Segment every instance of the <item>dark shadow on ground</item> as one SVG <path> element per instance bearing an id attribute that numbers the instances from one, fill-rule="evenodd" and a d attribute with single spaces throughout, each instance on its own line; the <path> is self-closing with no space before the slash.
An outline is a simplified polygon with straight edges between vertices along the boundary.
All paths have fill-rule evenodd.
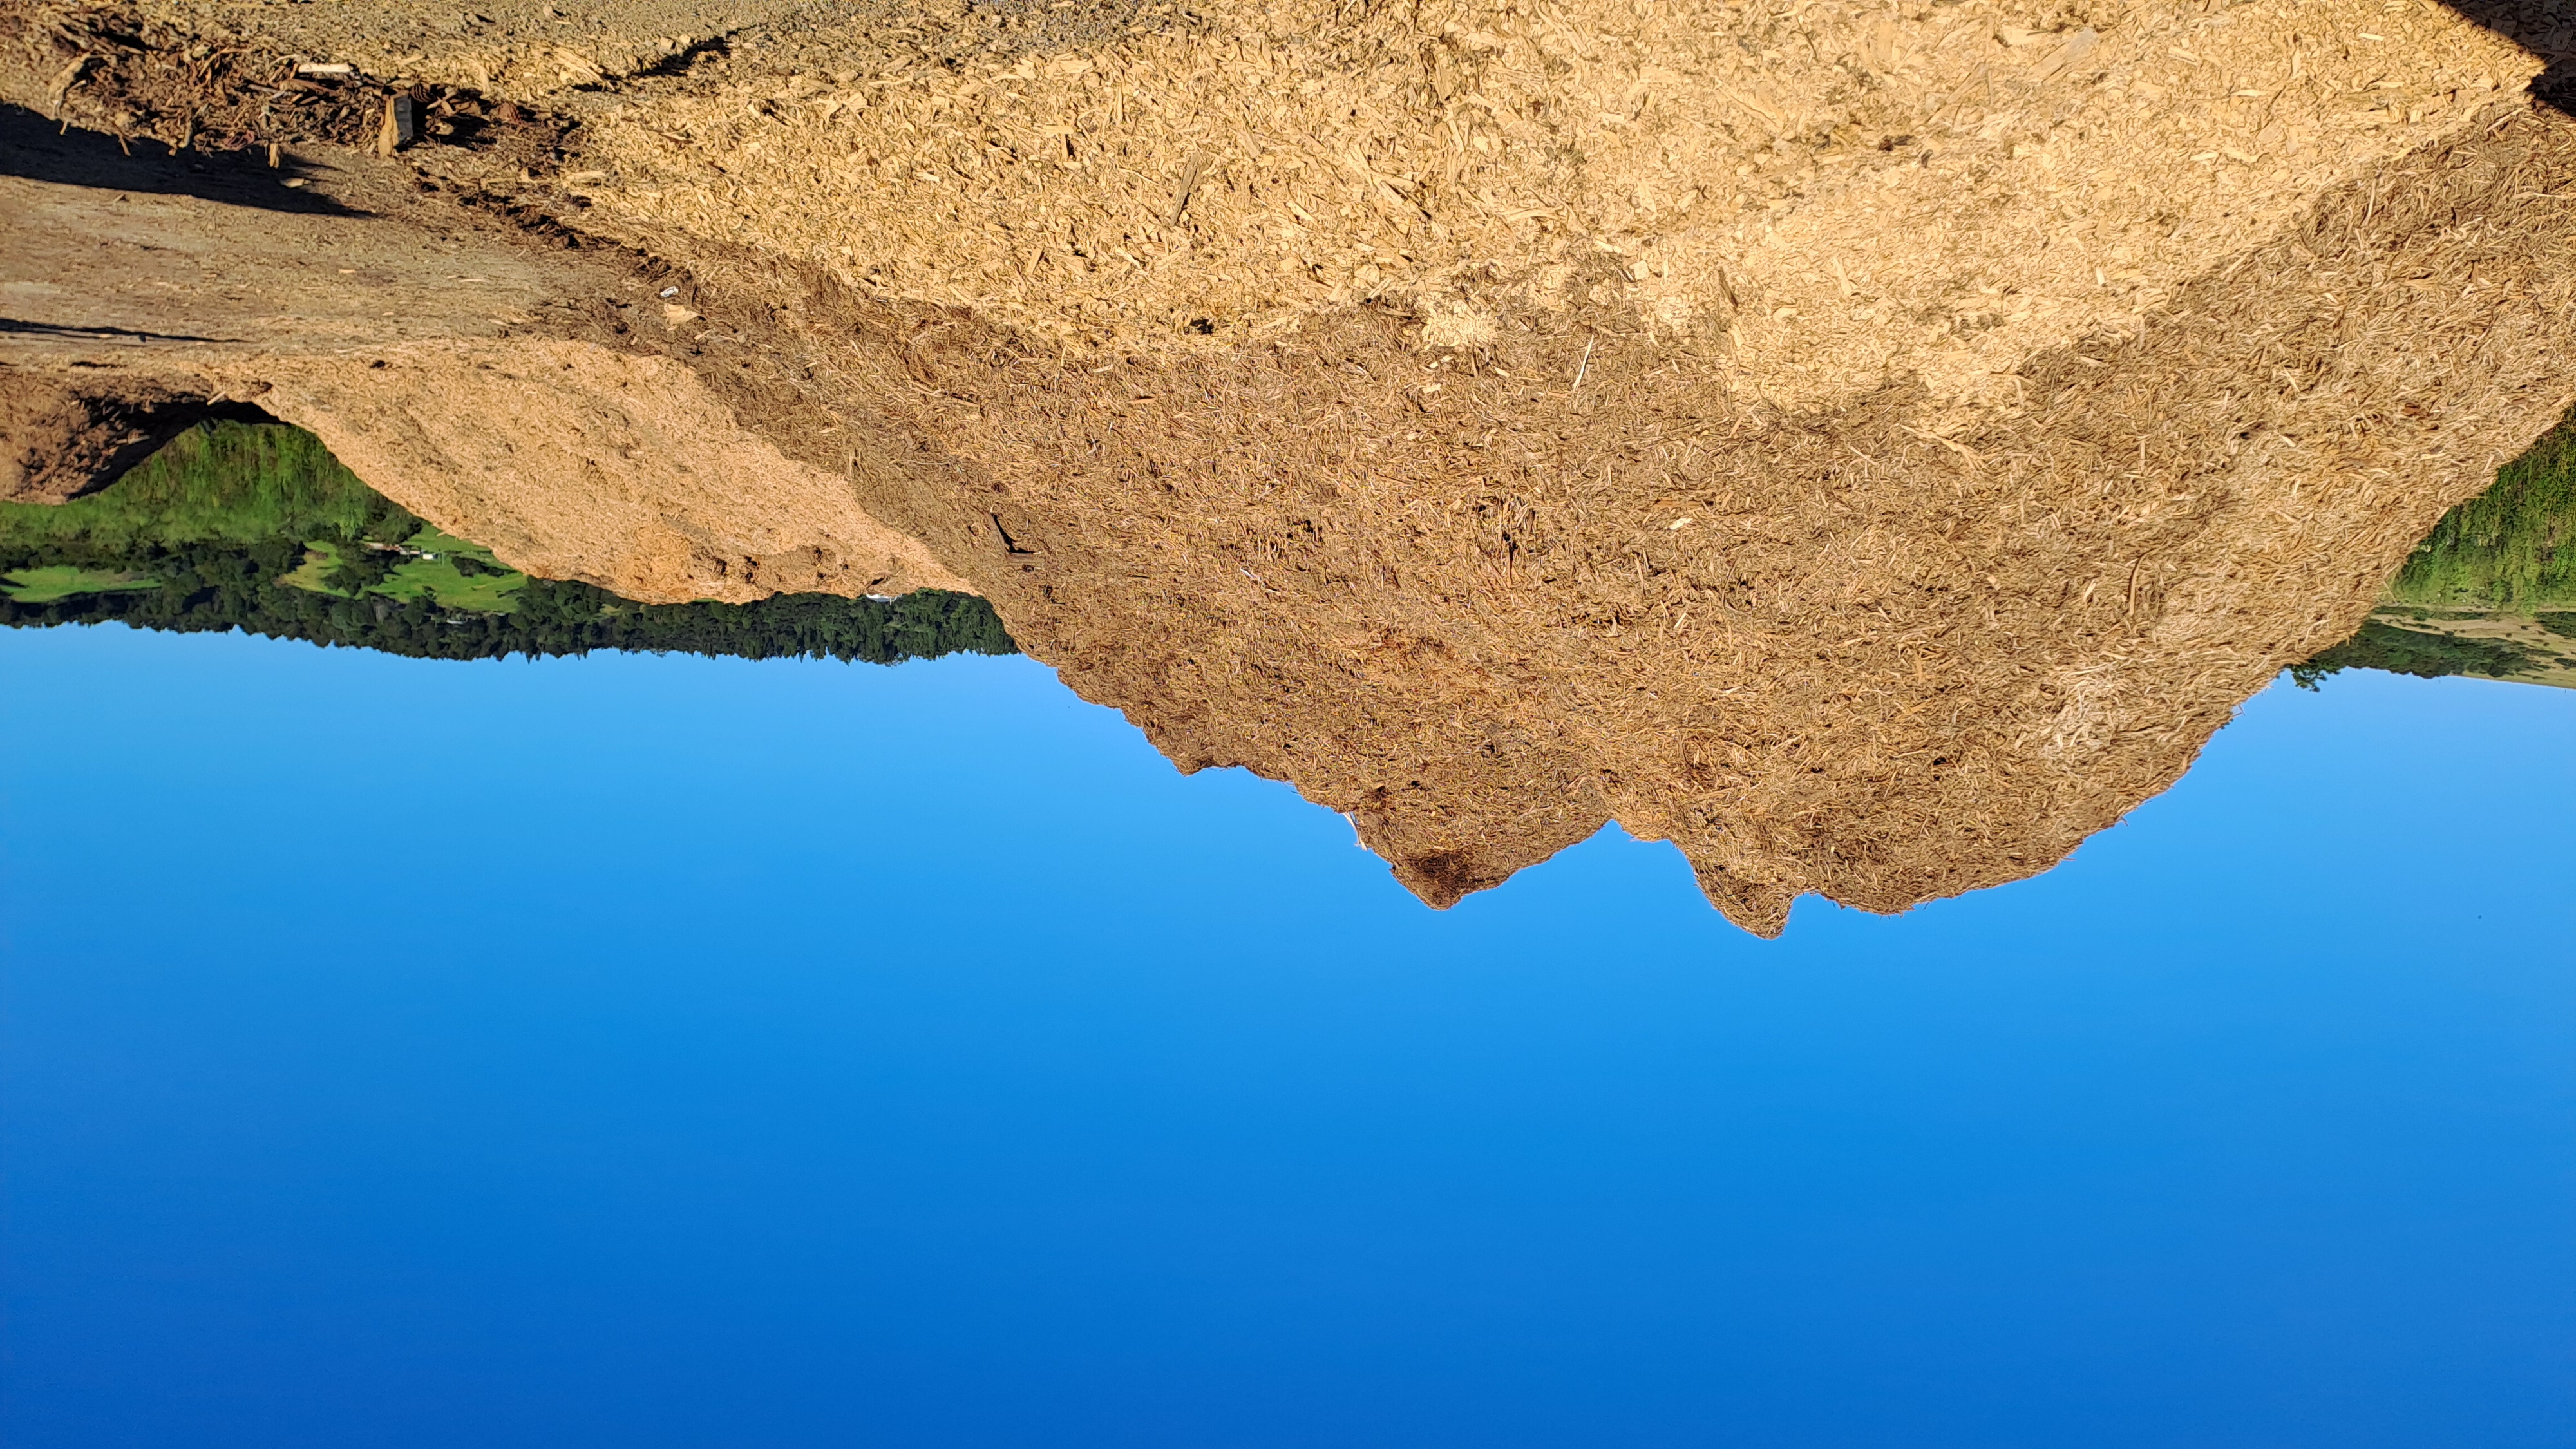
<path id="1" fill-rule="evenodd" d="M 2576 117 L 2576 0 L 2444 0 L 2445 4 L 2464 17 L 2520 45 L 2543 62 L 2546 68 L 2530 88 L 2537 101 Z"/>
<path id="2" fill-rule="evenodd" d="M 19 335 L 92 340 L 125 340 L 141 342 L 222 342 L 236 340 L 188 334 L 161 333 L 114 327 L 82 327 L 33 322 L 0 316 L 0 335 Z"/>
<path id="3" fill-rule="evenodd" d="M 69 128 L 24 107 L 0 104 L 0 175 L 120 192 L 189 196 L 225 204 L 307 214 L 352 215 L 360 214 L 314 191 L 284 184 L 315 175 L 314 168 L 285 156 L 277 169 L 267 166 L 264 152 L 176 151 L 150 138 L 125 141 L 105 133 Z"/>

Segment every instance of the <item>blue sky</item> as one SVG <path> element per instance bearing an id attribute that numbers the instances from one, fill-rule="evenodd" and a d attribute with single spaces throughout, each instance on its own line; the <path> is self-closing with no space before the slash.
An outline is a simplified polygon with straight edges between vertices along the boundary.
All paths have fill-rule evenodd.
<path id="1" fill-rule="evenodd" d="M 1131 729 L 1023 658 L 868 666 L 633 657 L 446 665 L 234 636 L 162 636 L 109 628 L 0 632 L 0 1436 L 16 1449 L 111 1445 L 1772 1446 L 2576 1445 L 2576 691 L 2353 674 L 2256 698 L 2182 784 L 2042 878 L 1885 919 L 1802 902 L 1782 942 L 1754 941 L 1706 909 L 1673 851 L 1605 835 L 1445 914 L 1406 896 L 1339 818 L 1236 771 L 1181 778 Z"/>

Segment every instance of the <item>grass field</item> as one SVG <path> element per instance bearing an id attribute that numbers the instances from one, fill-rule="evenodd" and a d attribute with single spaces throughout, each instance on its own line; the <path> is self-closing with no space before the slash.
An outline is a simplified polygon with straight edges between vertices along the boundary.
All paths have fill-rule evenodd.
<path id="1" fill-rule="evenodd" d="M 507 613 L 516 607 L 515 595 L 527 582 L 526 576 L 515 571 L 483 572 L 467 577 L 451 557 L 410 559 L 395 568 L 386 582 L 368 591 L 399 599 L 432 599 L 445 608 L 472 612 Z"/>
<path id="2" fill-rule="evenodd" d="M 158 581 L 135 571 L 90 569 L 65 564 L 17 569 L 0 576 L 8 582 L 1 590 L 13 603 L 44 604 L 86 594 L 153 589 L 158 587 Z"/>
<path id="3" fill-rule="evenodd" d="M 355 543 L 325 539 L 307 540 L 302 563 L 276 580 L 281 585 L 339 598 L 374 596 L 409 602 L 431 602 L 451 610 L 480 613 L 509 613 L 517 607 L 516 595 L 528 584 L 527 576 L 499 565 L 489 551 L 425 527 L 402 544 L 422 556 L 393 555 Z M 382 574 L 352 589 L 343 585 L 356 581 L 352 561 L 375 564 Z"/>

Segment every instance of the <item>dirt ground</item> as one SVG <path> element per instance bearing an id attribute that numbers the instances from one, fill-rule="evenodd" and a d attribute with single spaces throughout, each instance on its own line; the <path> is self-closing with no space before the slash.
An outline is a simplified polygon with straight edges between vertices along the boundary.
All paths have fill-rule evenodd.
<path id="1" fill-rule="evenodd" d="M 747 600 L 782 591 L 886 592 L 970 587 L 914 540 L 872 517 L 845 486 L 752 437 L 684 364 L 617 345 L 631 314 L 668 333 L 651 266 L 623 250 L 533 245 L 519 223 L 422 194 L 408 168 L 348 152 L 187 159 L 0 117 L 15 171 L 87 181 L 81 185 L 0 175 L 1 304 L 11 385 L 0 389 L 0 415 L 13 445 L 0 462 L 0 497 L 55 502 L 102 481 L 209 412 L 256 410 L 312 426 L 351 468 L 416 511 L 546 577 L 577 578 L 647 601 Z"/>
<path id="2" fill-rule="evenodd" d="M 1672 6 L 1256 8 L 566 4 L 483 8 L 470 26 L 429 8 L 173 4 L 43 11 L 0 39 L 0 95 L 18 103 L 0 212 L 0 353 L 17 391 L 127 386 L 252 403 L 320 432 L 371 483 L 520 567 L 655 597 L 971 586 L 1083 696 L 1120 707 L 1183 768 L 1244 764 L 1350 816 L 1411 888 L 1442 905 L 1617 822 L 1682 846 L 1720 909 L 1768 933 L 1806 890 L 1879 911 L 2036 872 L 2173 780 L 2244 697 L 2355 626 L 2423 530 L 2567 410 L 2576 327 L 2576 126 L 2528 93 L 2569 40 L 2546 23 L 2421 5 L 1809 8 L 1798 21 Z M 415 140 L 375 155 L 384 102 L 401 97 L 425 120 Z M 354 67 L 287 88 L 298 63 Z"/>

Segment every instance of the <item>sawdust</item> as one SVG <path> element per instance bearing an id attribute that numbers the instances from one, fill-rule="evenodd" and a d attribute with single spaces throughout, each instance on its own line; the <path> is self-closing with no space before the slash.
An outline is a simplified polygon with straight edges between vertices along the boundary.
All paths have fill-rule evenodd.
<path id="1" fill-rule="evenodd" d="M 1012 42 L 976 8 L 914 7 L 909 33 L 815 22 L 764 60 L 749 42 L 559 89 L 561 159 L 465 183 L 416 157 L 418 177 L 642 269 L 484 338 L 416 340 L 423 379 L 488 366 L 552 381 L 424 409 L 422 383 L 352 381 L 324 349 L 243 343 L 201 367 L 317 411 L 379 385 L 419 435 L 382 432 L 373 469 L 419 481 L 450 435 L 515 433 L 527 456 L 581 455 L 639 425 L 598 419 L 621 378 L 704 391 L 656 439 L 775 455 L 755 499 L 709 469 L 637 475 L 638 506 L 747 525 L 728 556 L 759 567 L 852 508 L 918 542 L 1084 696 L 1119 706 L 1183 767 L 1244 764 L 1350 815 L 1411 888 L 1444 905 L 1616 820 L 1686 851 L 1713 901 L 1751 929 L 1775 932 L 1802 891 L 1880 910 L 2037 872 L 2172 780 L 2244 697 L 2355 626 L 2424 529 L 2566 411 L 2576 318 L 2576 133 L 2523 93 L 2566 36 L 2485 28 L 2424 4 L 1803 7 L 1595 4 L 1264 7 L 1111 16 L 1067 50 Z M 611 490 L 484 448 L 483 487 L 537 527 L 594 514 Z M 634 548 L 636 586 L 705 587 L 686 562 Z"/>
<path id="2" fill-rule="evenodd" d="M 1085 349 L 1214 350 L 1277 335 L 1318 314 L 1378 301 L 1406 309 L 1438 340 L 1512 314 L 1591 304 L 1706 368 L 1705 382 L 1786 408 L 1835 408 L 1900 376 L 1920 376 L 1936 402 L 2011 405 L 2021 360 L 2149 313 L 2210 264 L 2278 230 L 2317 196 L 2460 126 L 2539 69 L 2512 44 L 2443 12 L 2387 13 L 2379 0 L 2310 0 L 2291 8 L 2075 7 L 2025 30 L 2026 11 L 1972 0 L 1948 7 L 1801 6 L 1793 22 L 1726 4 L 1385 6 L 1346 26 L 1339 5 L 1277 5 L 1224 11 L 1204 32 L 1154 31 L 1107 50 L 851 76 L 743 76 L 607 111 L 584 138 L 589 226 L 667 251 L 675 241 L 808 262 L 872 296 L 959 309 Z"/>
<path id="3" fill-rule="evenodd" d="M 898 594 L 924 588 L 974 592 L 915 539 L 870 517 L 843 478 L 794 461 L 743 429 L 687 366 L 570 340 L 383 349 L 365 369 L 335 358 L 261 361 L 257 377 L 226 380 L 264 386 L 257 401 L 273 415 L 312 430 L 360 477 L 422 516 L 484 544 L 515 567 L 542 577 L 578 579 L 641 602 L 750 601 L 779 593 Z"/>

